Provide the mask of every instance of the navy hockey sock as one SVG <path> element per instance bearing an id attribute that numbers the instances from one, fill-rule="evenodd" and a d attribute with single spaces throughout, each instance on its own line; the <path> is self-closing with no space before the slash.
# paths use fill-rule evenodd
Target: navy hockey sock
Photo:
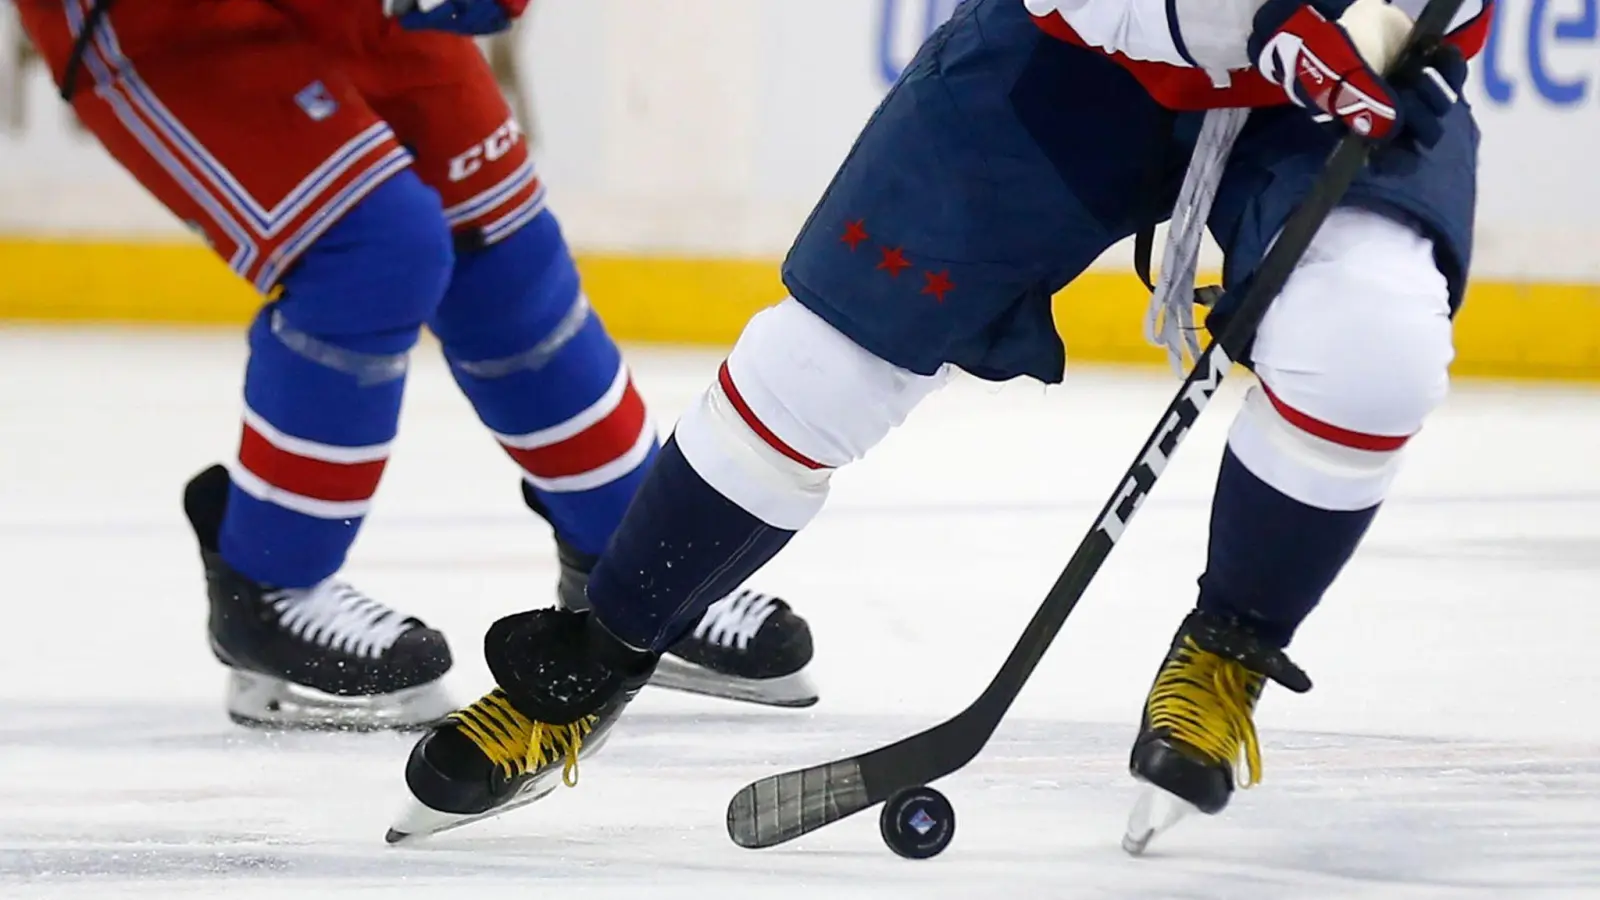
<path id="1" fill-rule="evenodd" d="M 1261 480 L 1242 463 L 1230 448 L 1224 454 L 1212 508 L 1209 554 L 1205 573 L 1200 577 L 1199 610 L 1238 620 L 1278 646 L 1287 646 L 1300 623 L 1308 616 L 1356 549 L 1379 507 L 1353 511 L 1333 511 L 1317 508 L 1292 499 Z"/>
<path id="2" fill-rule="evenodd" d="M 451 286 L 430 325 L 440 338 L 452 374 L 480 418 L 521 469 L 526 484 L 563 541 L 583 553 L 599 554 L 622 518 L 658 447 L 657 433 L 618 350 L 581 291 L 578 274 L 554 217 L 547 211 L 501 241 L 458 257 Z"/>
<path id="3" fill-rule="evenodd" d="M 588 599 L 598 617 L 614 635 L 633 646 L 662 652 L 694 624 L 711 604 L 729 593 L 771 559 L 796 533 L 768 525 L 715 490 L 688 464 L 673 438 L 666 443 L 638 491 L 627 514 L 592 573 L 588 585 Z"/>

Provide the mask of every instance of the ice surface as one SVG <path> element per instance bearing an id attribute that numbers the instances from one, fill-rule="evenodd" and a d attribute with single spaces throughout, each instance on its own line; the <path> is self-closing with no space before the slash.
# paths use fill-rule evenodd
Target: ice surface
<path id="1" fill-rule="evenodd" d="M 838 476 L 829 510 L 759 580 L 794 601 L 815 627 L 821 704 L 808 712 L 770 711 L 657 692 L 644 695 L 575 791 L 411 849 L 383 846 L 409 741 L 393 736 L 269 736 L 234 729 L 221 712 L 222 674 L 206 650 L 201 573 L 177 503 L 182 481 L 235 443 L 243 336 L 139 331 L 69 332 L 0 329 L 0 569 L 6 592 L 0 648 L 0 898 L 255 898 L 516 896 L 573 898 L 981 898 L 1519 898 L 1600 897 L 1600 516 L 1600 393 L 1465 385 L 1415 444 L 1411 464 L 1364 551 L 1304 630 L 1294 652 L 1318 684 L 1306 697 L 1269 693 L 1259 718 L 1266 745 L 1266 782 L 1217 818 L 1186 821 L 1143 860 L 1125 858 L 1117 844 L 1135 790 L 1122 767 L 1140 701 L 1171 631 L 1189 603 L 1203 554 L 1209 485 L 1238 384 L 1209 412 L 1115 553 L 991 746 L 971 768 L 939 784 L 959 813 L 955 844 L 937 860 L 914 864 L 890 855 L 867 813 L 774 851 L 741 851 L 723 835 L 726 799 L 747 780 L 894 740 L 956 711 L 983 687 L 1175 387 L 1163 375 L 1075 372 L 1062 389 L 956 383 L 864 462 Z M 555 572 L 548 535 L 520 506 L 513 469 L 473 420 L 430 347 L 421 349 L 385 491 L 348 568 L 354 581 L 452 634 L 460 661 L 451 683 L 466 700 L 488 685 L 478 648 L 483 627 L 504 611 L 547 602 Z M 714 355 L 635 352 L 638 381 L 664 422 L 681 410 L 715 370 Z"/>

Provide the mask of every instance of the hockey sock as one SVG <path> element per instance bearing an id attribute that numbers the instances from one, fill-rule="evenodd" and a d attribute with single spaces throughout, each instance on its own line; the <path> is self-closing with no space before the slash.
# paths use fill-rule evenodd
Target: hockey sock
<path id="1" fill-rule="evenodd" d="M 627 643 L 659 650 L 672 644 L 703 615 L 708 606 L 735 588 L 773 557 L 824 505 L 833 471 L 866 454 L 926 396 L 944 383 L 947 372 L 922 377 L 871 354 L 793 299 L 756 314 L 701 399 L 683 415 L 589 579 L 588 600 L 600 621 Z"/>
<path id="2" fill-rule="evenodd" d="M 1438 267 L 1434 242 L 1412 226 L 1368 209 L 1335 209 L 1260 324 L 1250 357 L 1257 379 L 1231 429 L 1216 488 L 1207 569 L 1200 581 L 1199 608 L 1241 621 L 1280 645 L 1286 645 L 1356 550 L 1398 475 L 1407 444 L 1447 395 L 1452 348 L 1449 285 Z"/>
<path id="3" fill-rule="evenodd" d="M 385 182 L 353 208 L 304 253 L 283 283 L 283 297 L 260 312 L 249 331 L 250 355 L 245 376 L 243 431 L 219 538 L 219 550 L 230 566 L 253 580 L 281 587 L 309 587 L 340 568 L 377 488 L 396 430 L 408 358 L 422 323 L 442 295 L 453 255 L 436 195 L 407 170 Z"/>
<path id="4" fill-rule="evenodd" d="M 1300 623 L 1308 616 L 1358 546 L 1379 507 L 1350 511 L 1320 509 L 1287 496 L 1252 473 L 1231 449 L 1225 451 L 1213 502 L 1207 568 L 1200 580 L 1199 609 L 1240 621 L 1276 645 L 1286 647 Z"/>
<path id="5" fill-rule="evenodd" d="M 622 524 L 590 576 L 587 597 L 597 616 L 616 637 L 633 646 L 663 652 L 703 615 L 708 606 L 734 589 L 774 556 L 796 532 L 769 525 L 736 504 L 706 482 L 686 460 L 674 437 L 667 442 L 639 489 Z"/>
<path id="6" fill-rule="evenodd" d="M 376 341 L 364 343 L 363 351 L 341 347 L 294 330 L 271 305 L 260 312 L 248 335 L 251 352 L 246 374 L 244 420 L 237 465 L 231 468 L 231 489 L 219 539 L 221 554 L 234 569 L 257 581 L 283 587 L 304 587 L 317 583 L 339 569 L 367 511 L 388 458 L 397 423 L 406 369 L 404 349 L 389 353 L 369 353 Z M 404 342 L 396 337 L 390 347 Z"/>
<path id="7" fill-rule="evenodd" d="M 658 446 L 657 434 L 618 350 L 581 291 L 578 275 L 554 217 L 548 211 L 499 242 L 459 257 L 450 288 L 431 325 L 440 338 L 453 376 L 483 422 L 523 472 L 524 480 L 563 541 L 583 553 L 599 554 L 622 518 Z"/>

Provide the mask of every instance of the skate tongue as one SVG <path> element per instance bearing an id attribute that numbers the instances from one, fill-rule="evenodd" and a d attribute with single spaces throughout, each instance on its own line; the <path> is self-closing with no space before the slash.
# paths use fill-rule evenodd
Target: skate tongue
<path id="1" fill-rule="evenodd" d="M 1282 649 L 1267 643 L 1251 631 L 1236 622 L 1221 622 L 1210 616 L 1197 622 L 1190 636 L 1199 649 L 1239 663 L 1245 667 L 1296 693 L 1307 693 L 1312 687 L 1312 682 L 1307 673 L 1292 661 Z"/>
<path id="2" fill-rule="evenodd" d="M 556 609 L 540 609 L 513 615 L 496 621 L 485 635 L 485 656 L 488 667 L 513 707 L 531 720 L 557 725 L 571 724 L 593 714 L 628 687 L 629 682 L 596 654 L 591 642 L 588 613 Z"/>
<path id="3" fill-rule="evenodd" d="M 1267 678 L 1296 693 L 1308 693 L 1312 687 L 1312 682 L 1307 673 L 1293 662 L 1281 651 L 1277 651 L 1270 659 L 1268 665 L 1261 670 Z"/>

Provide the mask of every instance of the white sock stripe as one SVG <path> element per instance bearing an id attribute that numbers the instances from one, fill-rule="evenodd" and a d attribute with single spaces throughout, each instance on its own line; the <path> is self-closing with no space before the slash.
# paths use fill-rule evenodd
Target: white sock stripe
<path id="1" fill-rule="evenodd" d="M 725 429 L 724 434 L 745 447 L 768 467 L 782 474 L 785 480 L 806 484 L 825 483 L 837 466 L 813 468 L 793 459 L 773 446 L 768 440 L 753 430 L 736 408 L 719 381 L 714 381 L 708 389 L 703 402 L 715 421 Z"/>
<path id="2" fill-rule="evenodd" d="M 508 447 L 526 450 L 549 446 L 571 438 L 603 420 L 619 407 L 629 385 L 629 373 L 626 363 L 621 363 L 609 388 L 597 401 L 567 420 L 550 427 L 518 435 L 510 435 L 494 432 L 498 441 Z"/>
<path id="3" fill-rule="evenodd" d="M 1253 387 L 1228 437 L 1228 444 L 1238 458 L 1261 480 L 1295 500 L 1322 509 L 1350 511 L 1370 508 L 1383 500 L 1399 468 L 1400 451 L 1370 451 L 1343 446 L 1309 434 L 1283 418 L 1261 390 Z"/>
<path id="4" fill-rule="evenodd" d="M 832 469 L 811 470 L 779 454 L 749 429 L 715 385 L 678 422 L 675 434 L 678 447 L 691 467 L 707 484 L 741 508 L 770 526 L 794 532 L 804 528 L 822 508 L 828 493 Z"/>
<path id="5" fill-rule="evenodd" d="M 362 446 L 341 446 L 325 444 L 289 435 L 274 427 L 246 404 L 242 413 L 243 422 L 274 447 L 291 454 L 330 463 L 347 464 L 373 462 L 387 459 L 390 453 L 391 442 Z"/>
<path id="6" fill-rule="evenodd" d="M 232 483 L 246 494 L 256 499 L 311 517 L 332 520 L 345 520 L 363 517 L 370 511 L 371 500 L 343 502 L 321 500 L 286 491 L 270 484 L 235 460 L 228 467 Z"/>
<path id="7" fill-rule="evenodd" d="M 1363 473 L 1391 463 L 1397 457 L 1397 451 L 1364 449 L 1334 442 L 1306 431 L 1284 417 L 1263 390 L 1254 386 L 1246 397 L 1245 414 L 1257 417 L 1266 428 L 1275 433 L 1283 435 L 1286 442 L 1285 449 L 1333 472 Z"/>
<path id="8" fill-rule="evenodd" d="M 594 489 L 610 483 L 637 469 L 647 458 L 658 437 L 658 432 L 654 422 L 647 416 L 634 445 L 625 454 L 586 472 L 552 478 L 545 478 L 523 471 L 524 479 L 538 489 L 554 493 L 576 492 Z"/>

